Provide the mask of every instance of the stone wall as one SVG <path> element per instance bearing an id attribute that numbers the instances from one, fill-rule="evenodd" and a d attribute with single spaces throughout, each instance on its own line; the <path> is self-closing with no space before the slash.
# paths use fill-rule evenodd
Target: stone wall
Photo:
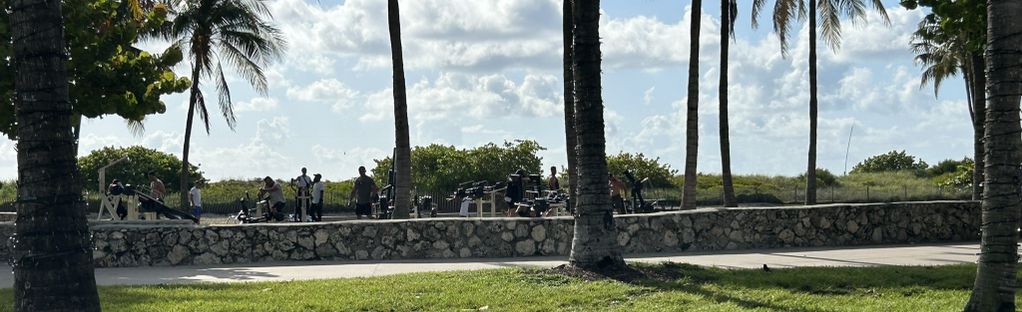
<path id="1" fill-rule="evenodd" d="M 513 218 L 444 218 L 395 221 L 348 221 L 324 223 L 227 225 L 199 226 L 177 223 L 137 224 L 93 224 L 92 229 L 96 249 L 94 255 L 98 267 L 243 263 L 294 260 L 378 260 L 395 259 L 521 257 L 547 255 L 567 255 L 570 251 L 573 221 L 570 217 L 539 219 Z M 980 206 L 978 202 L 958 201 L 934 202 L 824 205 L 811 206 L 716 209 L 711 208 L 649 214 L 617 216 L 615 222 L 618 229 L 617 242 L 625 254 L 662 252 L 702 251 L 815 246 L 834 246 L 961 241 L 979 240 Z M 0 255 L 8 255 L 7 250 L 0 250 Z M 0 233 L 10 230 L 0 227 Z"/>

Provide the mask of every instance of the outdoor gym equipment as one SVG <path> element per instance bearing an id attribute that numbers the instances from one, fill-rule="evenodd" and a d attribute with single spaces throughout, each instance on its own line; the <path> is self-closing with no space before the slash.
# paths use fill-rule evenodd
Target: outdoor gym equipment
<path id="1" fill-rule="evenodd" d="M 491 217 L 497 217 L 496 203 L 497 201 L 497 193 L 505 192 L 508 188 L 502 183 L 488 184 L 488 181 L 469 181 L 460 183 L 456 191 L 446 200 L 453 201 L 460 201 L 461 208 L 458 214 L 466 217 L 469 215 L 468 208 L 470 204 L 474 202 L 478 209 L 478 217 L 484 217 L 484 206 L 489 204 Z"/>
<path id="2" fill-rule="evenodd" d="M 279 211 L 275 214 L 271 213 L 271 208 L 269 202 L 268 196 L 260 201 L 256 202 L 254 207 L 250 209 L 248 205 L 249 195 L 247 191 L 244 197 L 239 199 L 240 212 L 230 218 L 243 224 L 250 223 L 260 223 L 269 222 L 274 220 L 281 221 L 285 218 Z M 255 210 L 254 214 L 252 210 Z"/>
<path id="3" fill-rule="evenodd" d="M 652 203 L 647 203 L 644 198 L 642 193 L 645 186 L 649 179 L 648 177 L 641 180 L 637 180 L 630 171 L 626 170 L 625 169 L 624 174 L 632 186 L 632 211 L 629 213 L 642 213 L 653 212 L 656 201 Z"/>
<path id="4" fill-rule="evenodd" d="M 168 207 L 159 201 L 146 194 L 145 190 L 138 190 L 130 184 L 122 185 L 118 184 L 109 188 L 105 182 L 105 173 L 107 169 L 122 162 L 130 162 L 130 158 L 126 156 L 105 165 L 98 170 L 99 176 L 99 194 L 102 194 L 97 220 L 102 220 L 105 212 L 110 214 L 111 220 L 156 220 L 159 214 L 168 219 L 189 220 L 198 223 L 199 219 L 190 214 Z"/>

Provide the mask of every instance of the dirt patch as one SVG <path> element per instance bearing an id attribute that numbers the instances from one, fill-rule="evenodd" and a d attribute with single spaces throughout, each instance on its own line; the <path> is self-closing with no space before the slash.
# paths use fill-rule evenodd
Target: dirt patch
<path id="1" fill-rule="evenodd" d="M 642 266 L 627 266 L 615 267 L 602 270 L 589 270 L 568 264 L 564 264 L 556 267 L 541 271 L 541 273 L 562 275 L 581 279 L 589 281 L 608 280 L 614 280 L 629 283 L 648 281 L 670 282 L 681 278 L 683 275 L 671 265 L 662 265 L 654 267 Z"/>

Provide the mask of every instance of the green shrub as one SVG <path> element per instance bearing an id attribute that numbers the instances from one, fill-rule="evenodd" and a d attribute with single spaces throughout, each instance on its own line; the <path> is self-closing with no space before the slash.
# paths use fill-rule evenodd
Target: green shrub
<path id="1" fill-rule="evenodd" d="M 919 175 L 924 175 L 928 166 L 925 161 L 918 159 L 914 156 L 909 155 L 904 151 L 891 151 L 887 153 L 870 157 L 855 165 L 850 173 L 854 174 L 863 173 L 901 171 L 911 171 Z"/>

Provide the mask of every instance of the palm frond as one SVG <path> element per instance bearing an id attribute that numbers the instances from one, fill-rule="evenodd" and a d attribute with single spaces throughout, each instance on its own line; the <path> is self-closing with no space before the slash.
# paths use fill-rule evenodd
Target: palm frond
<path id="1" fill-rule="evenodd" d="M 250 57 L 233 45 L 229 44 L 222 44 L 220 54 L 233 65 L 237 72 L 243 76 L 253 87 L 258 92 L 263 95 L 266 95 L 268 91 L 268 83 L 261 67 L 250 58 Z"/>
<path id="2" fill-rule="evenodd" d="M 774 10 L 773 20 L 774 26 L 774 31 L 777 35 L 779 39 L 783 58 L 788 56 L 789 39 L 789 35 L 791 24 L 799 13 L 800 9 L 799 8 L 801 0 L 776 0 Z"/>
<path id="3" fill-rule="evenodd" d="M 840 7 L 837 7 L 842 4 L 835 2 L 838 0 L 824 0 L 818 2 L 821 22 L 820 25 L 820 35 L 823 40 L 832 50 L 836 50 L 840 48 L 841 32 L 841 17 L 839 13 Z"/>
<path id="4" fill-rule="evenodd" d="M 737 0 L 727 0 L 729 9 L 727 12 L 721 14 L 728 14 L 729 18 L 729 25 L 725 25 L 722 27 L 728 27 L 729 31 L 730 39 L 734 41 L 736 40 L 735 31 L 735 26 L 738 13 Z"/>
<path id="5" fill-rule="evenodd" d="M 201 91 L 202 90 L 198 90 L 194 95 L 195 98 L 194 103 L 196 110 L 198 113 L 200 121 L 202 121 L 207 134 L 210 134 L 210 123 L 207 109 L 205 104 L 204 97 Z"/>
<path id="6" fill-rule="evenodd" d="M 219 77 L 216 84 L 219 96 L 219 105 L 223 116 L 227 122 L 229 128 L 233 131 L 236 127 L 237 121 L 233 109 L 233 105 L 228 84 L 220 62 L 217 62 L 217 72 Z"/>
<path id="7" fill-rule="evenodd" d="M 135 138 L 139 138 L 143 136 L 145 132 L 144 116 L 143 119 L 137 120 L 125 119 L 126 125 L 129 131 Z"/>
<path id="8" fill-rule="evenodd" d="M 752 22 L 751 23 L 753 28 L 758 28 L 758 18 L 763 6 L 764 6 L 766 1 L 764 0 L 753 0 L 751 12 L 751 17 Z"/>

